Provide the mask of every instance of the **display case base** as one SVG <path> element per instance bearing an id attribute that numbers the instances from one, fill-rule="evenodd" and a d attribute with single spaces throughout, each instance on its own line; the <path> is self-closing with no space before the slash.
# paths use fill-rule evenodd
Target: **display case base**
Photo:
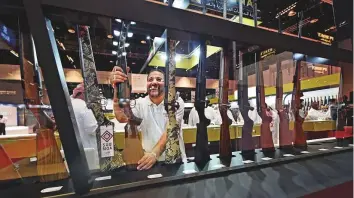
<path id="1" fill-rule="evenodd" d="M 267 153 L 263 153 L 260 149 L 255 150 L 254 154 L 243 155 L 239 152 L 233 152 L 234 157 L 229 160 L 222 160 L 216 155 L 211 155 L 211 160 L 203 166 L 199 166 L 193 162 L 171 165 L 167 165 L 159 163 L 149 170 L 143 171 L 128 171 L 124 168 L 118 172 L 110 173 L 96 173 L 92 176 L 95 180 L 93 186 L 89 195 L 97 195 L 114 191 L 133 191 L 138 189 L 169 184 L 174 184 L 198 180 L 215 177 L 219 177 L 236 173 L 245 172 L 267 167 L 272 167 L 283 164 L 330 155 L 346 152 L 352 152 L 352 148 L 350 145 L 338 147 L 335 139 L 326 141 L 309 143 L 306 152 L 294 149 L 295 150 L 285 151 L 276 148 L 275 152 Z M 29 193 L 43 197 L 76 197 L 72 183 L 70 179 L 65 180 L 45 183 L 30 183 L 24 182 L 20 185 L 13 186 L 3 191 L 11 192 L 15 189 L 31 189 Z M 60 190 L 55 192 L 41 193 L 44 188 L 61 186 Z M 28 185 L 33 187 L 27 188 Z"/>

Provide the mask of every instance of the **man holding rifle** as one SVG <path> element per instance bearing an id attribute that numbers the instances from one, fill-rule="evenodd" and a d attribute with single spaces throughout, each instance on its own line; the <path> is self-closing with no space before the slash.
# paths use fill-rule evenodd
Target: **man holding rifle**
<path id="1" fill-rule="evenodd" d="M 139 160 L 137 170 L 143 170 L 149 169 L 158 161 L 165 161 L 165 156 L 164 152 L 167 139 L 167 132 L 166 132 L 168 120 L 167 112 L 165 111 L 164 102 L 165 93 L 164 92 L 164 72 L 156 69 L 148 72 L 147 83 L 147 88 L 148 96 L 137 99 L 131 103 L 132 107 L 132 111 L 135 116 L 143 120 L 139 127 L 142 135 L 142 144 L 145 154 L 143 158 Z M 122 68 L 115 65 L 110 76 L 110 82 L 114 88 L 114 112 L 118 121 L 124 123 L 128 121 L 124 111 L 118 106 L 117 90 L 116 83 L 122 83 L 128 79 L 127 75 L 123 73 Z M 180 126 L 182 124 L 184 112 L 184 103 L 181 97 L 178 97 L 177 102 L 179 103 L 179 107 L 176 112 L 176 118 Z M 183 139 L 180 132 L 179 139 L 183 162 L 186 158 Z"/>

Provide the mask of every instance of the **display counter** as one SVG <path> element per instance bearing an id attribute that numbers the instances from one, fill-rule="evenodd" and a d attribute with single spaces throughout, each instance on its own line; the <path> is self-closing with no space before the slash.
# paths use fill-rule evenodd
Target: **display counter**
<path id="1" fill-rule="evenodd" d="M 36 156 L 36 134 L 20 134 L 18 135 L 10 135 L 0 136 L 0 144 L 2 144 L 11 158 L 27 158 Z M 303 124 L 304 132 L 318 132 L 329 131 L 331 132 L 335 130 L 335 121 L 305 121 Z M 183 127 L 183 136 L 185 144 L 195 144 L 196 140 L 197 127 Z M 212 125 L 207 127 L 208 138 L 209 142 L 215 142 L 219 141 L 220 135 L 220 126 L 216 125 Z M 119 150 L 124 148 L 124 130 L 116 130 L 114 134 L 114 140 Z M 234 125 L 234 124 L 230 126 L 230 136 L 231 140 L 233 140 L 241 138 L 242 132 L 242 125 Z M 252 134 L 255 138 L 260 136 L 260 125 L 254 125 Z M 61 143 L 57 132 L 55 136 L 59 148 L 61 147 Z M 292 130 L 294 126 L 294 122 L 290 122 L 290 129 Z M 21 148 L 27 148 L 25 149 L 19 149 Z"/>

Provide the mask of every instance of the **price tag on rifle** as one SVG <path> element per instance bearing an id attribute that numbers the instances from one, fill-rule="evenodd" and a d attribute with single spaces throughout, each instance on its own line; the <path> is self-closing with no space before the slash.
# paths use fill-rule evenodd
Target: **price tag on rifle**
<path id="1" fill-rule="evenodd" d="M 109 157 L 113 157 L 114 155 L 114 151 L 113 130 L 113 126 L 111 125 L 107 125 L 109 126 L 100 126 L 101 144 L 101 156 L 102 158 Z"/>

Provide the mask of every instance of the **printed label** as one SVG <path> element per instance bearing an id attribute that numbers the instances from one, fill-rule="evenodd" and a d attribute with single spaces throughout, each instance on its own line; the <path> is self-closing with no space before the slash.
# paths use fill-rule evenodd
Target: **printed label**
<path id="1" fill-rule="evenodd" d="M 113 157 L 114 155 L 114 149 L 113 132 L 113 126 L 111 125 L 107 126 L 100 126 L 101 142 L 101 156 L 102 158 L 109 157 Z"/>

